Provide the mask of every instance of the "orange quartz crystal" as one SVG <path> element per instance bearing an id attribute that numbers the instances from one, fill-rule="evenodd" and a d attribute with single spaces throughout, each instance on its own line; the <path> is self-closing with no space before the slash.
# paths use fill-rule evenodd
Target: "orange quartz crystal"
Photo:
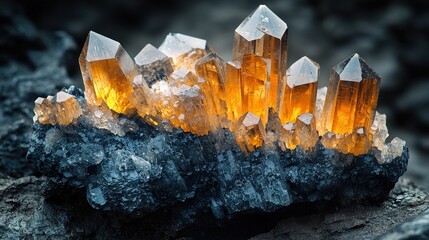
<path id="1" fill-rule="evenodd" d="M 187 69 L 193 72 L 195 71 L 195 65 L 197 62 L 199 60 L 211 52 L 212 52 L 211 48 L 208 46 L 206 40 L 201 39 L 199 38 L 193 37 L 178 33 L 171 33 L 166 36 L 164 41 L 159 48 L 160 51 L 169 57 L 170 57 L 173 64 L 174 70 L 182 67 Z"/>
<path id="2" fill-rule="evenodd" d="M 283 124 L 290 122 L 294 122 L 299 115 L 306 113 L 314 114 L 316 102 L 317 84 L 319 73 L 319 65 L 307 57 L 303 57 L 291 65 L 287 71 L 287 80 L 285 86 L 283 98 L 280 109 L 279 114 L 280 119 Z"/>
<path id="3" fill-rule="evenodd" d="M 269 73 L 270 65 L 270 61 L 254 54 L 248 54 L 243 56 L 243 59 L 241 67 L 242 95 L 242 111 L 247 112 L 251 111 L 252 113 L 261 118 L 262 123 L 265 125 L 268 120 L 268 95 L 270 90 Z"/>
<path id="4" fill-rule="evenodd" d="M 329 131 L 337 134 L 352 133 L 354 129 L 361 127 L 369 130 L 374 120 L 376 109 L 381 79 L 378 74 L 374 72 L 358 54 L 354 54 L 333 68 L 331 74 L 322 116 L 323 126 L 323 133 Z"/>
<path id="5" fill-rule="evenodd" d="M 298 148 L 303 151 L 312 150 L 319 140 L 327 148 L 332 148 L 344 153 L 357 155 L 367 153 L 374 144 L 372 139 L 376 137 L 375 146 L 383 151 L 387 132 L 384 125 L 386 116 L 378 114 L 377 124 L 373 125 L 381 79 L 356 53 L 332 69 L 328 87 L 317 91 L 317 84 L 319 76 L 319 64 L 304 56 L 286 69 L 288 28 L 286 24 L 265 6 L 261 5 L 236 28 L 234 38 L 233 59 L 227 63 L 209 48 L 205 40 L 177 33 L 169 34 L 158 49 L 148 43 L 137 55 L 133 61 L 118 42 L 91 31 L 86 40 L 79 59 L 85 90 L 86 104 L 81 105 L 75 96 L 60 90 L 55 97 L 39 98 L 35 101 L 35 119 L 42 124 L 54 124 L 67 125 L 78 119 L 84 111 L 86 115 L 81 119 L 99 128 L 109 129 L 116 134 L 125 134 L 117 113 L 132 116 L 135 112 L 147 122 L 170 132 L 173 127 L 198 135 L 205 135 L 210 132 L 215 133 L 222 128 L 230 128 L 242 151 L 250 152 L 263 145 L 268 149 L 280 147 L 284 151 Z"/>
<path id="6" fill-rule="evenodd" d="M 61 91 L 56 94 L 55 99 L 55 106 L 56 114 L 55 112 L 57 122 L 61 125 L 67 125 L 71 123 L 75 120 L 82 115 L 82 110 L 78 102 L 74 96 L 70 94 Z"/>
<path id="7" fill-rule="evenodd" d="M 53 101 L 53 96 L 49 96 L 46 98 L 42 98 L 40 97 L 35 100 L 35 104 L 34 111 L 36 119 L 42 124 L 56 124 L 57 120 L 56 122 L 55 111 Z"/>
<path id="8" fill-rule="evenodd" d="M 255 149 L 263 144 L 265 137 L 265 131 L 260 117 L 250 112 L 248 112 L 239 118 L 235 126 L 234 132 L 234 136 L 236 137 L 237 142 L 241 149 L 245 152 L 251 152 L 255 150 Z"/>
<path id="9" fill-rule="evenodd" d="M 91 31 L 88 36 L 85 44 L 79 59 L 80 64 L 85 87 L 85 96 L 89 104 L 100 104 L 100 100 L 104 101 L 108 107 L 118 113 L 128 114 L 134 110 L 133 101 L 133 89 L 132 82 L 137 74 L 137 71 L 133 60 L 122 47 L 118 42 Z"/>
<path id="10" fill-rule="evenodd" d="M 270 90 L 268 96 L 268 106 L 274 108 L 274 110 L 278 111 L 281 99 L 281 92 L 284 85 L 287 56 L 287 51 L 288 29 L 287 24 L 283 21 L 268 8 L 264 5 L 260 5 L 257 9 L 248 16 L 237 28 L 234 35 L 233 56 L 233 60 L 241 60 L 242 57 L 247 54 L 253 54 L 270 60 L 271 62 L 270 68 L 267 69 L 270 71 Z"/>
<path id="11" fill-rule="evenodd" d="M 238 118 L 242 116 L 243 113 L 242 108 L 242 91 L 241 68 L 241 61 L 229 61 L 226 65 L 226 81 L 225 85 L 226 93 L 226 100 L 228 112 L 228 119 L 234 122 L 238 120 Z"/>
<path id="12" fill-rule="evenodd" d="M 210 53 L 195 64 L 195 68 L 199 81 L 198 81 L 202 89 L 204 96 L 207 101 L 207 107 L 211 107 L 213 112 L 213 117 L 218 117 L 221 119 L 226 119 L 227 109 L 226 105 L 226 101 L 225 76 L 225 63 L 223 59 L 219 57 L 216 53 Z"/>

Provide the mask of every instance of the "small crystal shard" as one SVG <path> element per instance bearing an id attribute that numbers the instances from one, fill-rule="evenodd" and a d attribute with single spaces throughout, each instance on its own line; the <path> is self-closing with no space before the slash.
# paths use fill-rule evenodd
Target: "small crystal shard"
<path id="1" fill-rule="evenodd" d="M 303 57 L 292 64 L 286 73 L 287 77 L 287 83 L 286 81 L 284 92 L 279 114 L 282 123 L 294 122 L 299 115 L 306 113 L 314 114 L 316 102 L 317 84 L 319 73 L 319 65 L 307 57 Z"/>
<path id="2" fill-rule="evenodd" d="M 171 33 L 166 36 L 164 41 L 159 48 L 159 50 L 169 57 L 170 57 L 173 63 L 174 69 L 179 69 L 177 68 L 183 67 L 189 70 L 194 72 L 195 63 L 202 58 L 212 51 L 205 40 L 193 37 L 178 33 Z"/>
<path id="3" fill-rule="evenodd" d="M 295 130 L 296 132 L 296 124 L 294 123 L 288 123 L 284 125 L 283 125 L 280 137 L 279 138 L 279 144 L 282 150 L 282 151 L 291 150 L 295 149 L 298 143 L 296 137 Z"/>
<path id="4" fill-rule="evenodd" d="M 305 113 L 297 117 L 296 122 L 295 132 L 296 140 L 298 144 L 301 148 L 303 150 L 312 150 L 319 139 L 319 137 L 318 133 L 316 129 L 316 123 L 313 115 L 309 113 Z"/>
<path id="5" fill-rule="evenodd" d="M 285 22 L 283 21 L 268 8 L 264 5 L 260 5 L 257 9 L 248 16 L 237 28 L 234 35 L 233 56 L 233 60 L 239 60 L 247 54 L 253 54 L 270 60 L 271 64 L 269 69 L 270 73 L 269 83 L 270 81 L 270 90 L 268 96 L 268 106 L 273 108 L 277 111 L 280 104 L 281 96 L 281 89 L 283 88 L 286 68 L 287 54 L 287 50 L 288 28 Z"/>
<path id="6" fill-rule="evenodd" d="M 78 102 L 74 96 L 69 94 L 62 91 L 61 91 L 56 94 L 55 99 L 56 121 L 61 125 L 67 125 L 71 123 L 75 120 L 82 115 L 82 110 Z"/>
<path id="7" fill-rule="evenodd" d="M 137 73 L 134 62 L 118 42 L 91 31 L 89 34 L 79 59 L 80 64 L 85 86 L 85 94 L 86 98 L 90 104 L 99 104 L 101 99 L 106 103 L 109 108 L 119 113 L 130 113 L 134 109 L 132 96 L 133 91 L 132 82 Z"/>
<path id="8" fill-rule="evenodd" d="M 53 97 L 51 96 L 46 97 L 48 98 L 42 98 L 40 97 L 35 100 L 35 108 L 34 106 L 35 119 L 39 121 L 42 124 L 52 124 L 50 125 L 56 124 L 56 120 L 53 102 L 52 101 Z"/>
<path id="9" fill-rule="evenodd" d="M 241 67 L 242 93 L 242 112 L 248 112 L 250 111 L 254 114 L 261 118 L 262 123 L 265 124 L 268 119 L 268 95 L 270 87 L 269 77 L 270 61 L 254 54 L 247 54 L 249 55 L 244 55 L 243 60 Z"/>
<path id="10" fill-rule="evenodd" d="M 173 72 L 172 64 L 170 58 L 159 50 L 150 44 L 147 44 L 137 55 L 134 59 L 137 66 L 139 72 L 150 87 L 156 82 L 162 80 L 167 80 L 168 76 Z"/>
<path id="11" fill-rule="evenodd" d="M 265 136 L 265 131 L 260 118 L 256 115 L 249 112 L 245 114 L 237 121 L 234 134 L 239 145 L 241 149 L 245 152 L 251 152 L 255 150 L 255 149 L 263 144 Z"/>
<path id="12" fill-rule="evenodd" d="M 370 129 L 374 119 L 378 97 L 381 79 L 365 62 L 358 54 L 354 54 L 333 68 L 330 77 L 323 113 L 324 128 L 322 129 L 324 132 L 329 131 L 339 134 L 350 133 L 356 128 L 363 127 L 366 129 Z"/>

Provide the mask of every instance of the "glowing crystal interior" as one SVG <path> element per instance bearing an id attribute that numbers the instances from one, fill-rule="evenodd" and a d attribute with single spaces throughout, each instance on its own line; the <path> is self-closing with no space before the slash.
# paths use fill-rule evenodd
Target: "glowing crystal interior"
<path id="1" fill-rule="evenodd" d="M 319 65 L 306 56 L 293 63 L 286 72 L 288 26 L 266 6 L 261 5 L 238 26 L 234 36 L 233 59 L 227 63 L 210 48 L 205 40 L 177 33 L 169 34 L 158 49 L 148 43 L 133 60 L 118 42 L 91 31 L 88 36 L 79 59 L 85 88 L 85 101 L 79 101 L 69 93 L 59 92 L 55 97 L 39 98 L 35 101 L 35 119 L 42 124 L 55 124 L 66 125 L 77 121 L 81 115 L 95 127 L 107 129 L 116 134 L 122 135 L 126 132 L 121 125 L 133 130 L 133 124 L 117 120 L 120 115 L 133 119 L 136 114 L 149 124 L 168 131 L 177 128 L 199 135 L 214 133 L 221 128 L 228 128 L 233 133 L 238 144 L 244 152 L 250 152 L 259 147 L 279 147 L 283 152 L 299 148 L 303 151 L 311 151 L 319 141 L 325 147 L 356 155 L 367 153 L 372 147 L 384 152 L 392 151 L 385 143 L 387 137 L 386 116 L 376 113 L 376 108 L 381 79 L 356 53 L 333 68 L 328 88 L 318 89 Z M 398 139 L 393 145 L 403 144 Z"/>

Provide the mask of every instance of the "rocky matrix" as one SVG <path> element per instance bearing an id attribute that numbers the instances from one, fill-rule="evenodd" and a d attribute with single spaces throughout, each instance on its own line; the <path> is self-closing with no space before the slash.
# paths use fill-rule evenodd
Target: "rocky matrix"
<path id="1" fill-rule="evenodd" d="M 193 222 L 202 214 L 208 212 L 218 220 L 255 210 L 270 212 L 295 203 L 325 201 L 347 203 L 353 201 L 379 201 L 385 199 L 398 178 L 405 172 L 408 159 L 408 150 L 403 140 L 395 138 L 389 143 L 384 142 L 388 136 L 385 115 L 375 112 L 381 79 L 358 54 L 350 56 L 332 69 L 328 88 L 317 89 L 320 65 L 304 56 L 286 70 L 288 26 L 265 6 L 261 5 L 235 29 L 233 59 L 227 63 L 210 48 L 205 40 L 177 33 L 169 35 L 158 49 L 148 43 L 133 60 L 119 43 L 94 32 L 89 33 L 79 60 L 86 91 L 72 87 L 47 98 L 38 98 L 35 102 L 34 131 L 28 157 L 33 159 L 38 170 L 49 176 L 61 186 L 86 189 L 88 202 L 95 208 L 143 215 L 157 219 L 163 216 L 163 223 L 177 229 Z"/>

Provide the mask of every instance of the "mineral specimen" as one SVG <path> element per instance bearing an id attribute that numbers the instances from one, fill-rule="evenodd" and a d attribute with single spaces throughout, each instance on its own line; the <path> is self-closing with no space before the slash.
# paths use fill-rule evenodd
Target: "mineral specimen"
<path id="1" fill-rule="evenodd" d="M 89 203 L 95 208 L 162 218 L 176 229 L 193 222 L 199 214 L 210 211 L 216 219 L 223 219 L 252 210 L 273 211 L 295 203 L 323 201 L 337 202 L 383 200 L 406 168 L 408 152 L 405 142 L 397 138 L 387 143 L 386 116 L 375 111 L 381 79 L 356 53 L 333 68 L 328 88 L 317 89 L 319 65 L 305 56 L 286 69 L 287 25 L 265 6 L 260 6 L 235 30 L 233 60 L 227 63 L 212 50 L 204 40 L 180 34 L 169 34 L 159 48 L 148 45 L 132 60 L 119 43 L 90 31 L 79 59 L 85 88 L 84 93 L 74 87 L 59 92 L 55 97 L 39 98 L 35 101 L 34 133 L 28 155 L 34 162 L 39 171 L 52 177 L 60 185 L 86 189 Z"/>

